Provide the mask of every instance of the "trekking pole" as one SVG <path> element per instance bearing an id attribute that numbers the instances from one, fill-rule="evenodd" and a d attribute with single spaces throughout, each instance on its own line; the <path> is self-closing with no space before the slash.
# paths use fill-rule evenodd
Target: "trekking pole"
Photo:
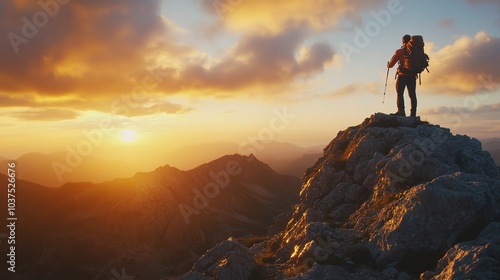
<path id="1" fill-rule="evenodd" d="M 387 71 L 385 83 L 384 93 L 382 105 L 383 103 L 384 105 L 386 92 L 388 77 L 389 73 L 389 69 L 391 68 L 387 67 Z"/>

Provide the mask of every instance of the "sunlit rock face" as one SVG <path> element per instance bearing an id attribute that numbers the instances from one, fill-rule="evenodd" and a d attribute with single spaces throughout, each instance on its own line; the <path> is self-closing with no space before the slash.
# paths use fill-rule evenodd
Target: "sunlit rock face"
<path id="1" fill-rule="evenodd" d="M 264 243 L 255 245 L 250 249 L 267 279 L 389 279 L 459 279 L 471 269 L 489 269 L 490 276 L 500 277 L 500 271 L 491 264 L 491 259 L 500 260 L 498 244 L 478 234 L 487 230 L 487 236 L 500 235 L 499 227 L 491 224 L 500 221 L 500 173 L 489 153 L 482 150 L 480 141 L 464 136 L 454 135 L 447 129 L 424 122 L 419 119 L 375 114 L 357 126 L 341 131 L 324 150 L 324 155 L 310 168 L 305 172 L 299 202 L 294 208 L 284 229 Z"/>
<path id="2" fill-rule="evenodd" d="M 430 279 L 500 279 L 500 261 L 499 257 L 500 253 L 500 223 L 490 223 L 480 234 L 476 239 L 470 241 L 457 244 L 447 252 L 443 258 L 441 258 L 435 271 L 429 271 L 422 274 L 421 279 L 427 280 Z"/>
<path id="3" fill-rule="evenodd" d="M 198 280 L 215 278 L 218 279 L 249 279 L 256 275 L 258 268 L 257 264 L 254 260 L 250 250 L 231 237 L 229 239 L 219 244 L 209 251 L 193 265 L 193 270 L 180 280 Z"/>

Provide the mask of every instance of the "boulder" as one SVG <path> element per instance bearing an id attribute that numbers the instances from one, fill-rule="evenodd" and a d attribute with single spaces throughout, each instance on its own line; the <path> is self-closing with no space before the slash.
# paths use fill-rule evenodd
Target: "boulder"
<path id="1" fill-rule="evenodd" d="M 475 240 L 470 241 L 457 244 L 447 251 L 445 255 L 439 261 L 437 267 L 434 271 L 430 271 L 424 272 L 421 276 L 421 280 L 456 279 L 500 279 L 500 223 L 495 222 L 488 225 Z"/>
<path id="2" fill-rule="evenodd" d="M 233 238 L 229 238 L 216 246 L 210 250 L 195 263 L 191 271 L 182 277 L 181 280 L 203 280 L 207 279 L 230 280 L 239 279 L 243 280 L 250 279 L 253 275 L 257 273 L 258 267 L 257 263 L 254 260 L 252 253 L 243 245 Z"/>

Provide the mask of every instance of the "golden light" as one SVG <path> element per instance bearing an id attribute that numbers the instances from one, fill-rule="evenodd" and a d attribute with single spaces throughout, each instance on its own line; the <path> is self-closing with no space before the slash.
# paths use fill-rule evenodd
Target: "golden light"
<path id="1" fill-rule="evenodd" d="M 134 130 L 130 129 L 125 129 L 127 130 L 122 131 L 121 136 L 122 141 L 127 142 L 132 142 L 136 140 L 137 136 L 136 132 Z"/>

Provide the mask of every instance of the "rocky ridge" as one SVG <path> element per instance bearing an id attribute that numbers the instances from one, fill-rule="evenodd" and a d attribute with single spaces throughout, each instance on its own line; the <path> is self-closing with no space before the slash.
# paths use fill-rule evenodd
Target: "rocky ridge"
<path id="1" fill-rule="evenodd" d="M 208 252 L 183 279 L 399 279 L 500 279 L 500 222 L 500 172 L 489 153 L 482 150 L 480 141 L 466 136 L 454 135 L 447 129 L 413 118 L 398 117 L 377 113 L 358 125 L 340 132 L 324 150 L 324 154 L 303 176 L 299 202 L 290 215 L 282 215 L 286 228 L 266 241 L 246 249 L 233 238 L 225 241 Z M 237 265 L 227 265 L 230 255 L 244 256 Z"/>

